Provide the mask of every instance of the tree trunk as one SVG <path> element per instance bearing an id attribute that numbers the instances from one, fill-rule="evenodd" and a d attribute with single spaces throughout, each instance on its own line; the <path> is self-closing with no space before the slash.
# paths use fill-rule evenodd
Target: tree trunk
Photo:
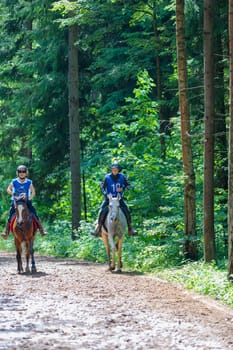
<path id="1" fill-rule="evenodd" d="M 204 249 L 205 261 L 209 262 L 216 259 L 215 237 L 214 228 L 214 76 L 213 43 L 213 26 L 214 4 L 214 0 L 205 0 L 204 3 L 204 116 L 205 124 L 204 147 L 204 201 L 203 205 L 204 211 L 204 221 L 203 225 L 204 237 Z"/>
<path id="2" fill-rule="evenodd" d="M 188 105 L 187 74 L 187 67 L 185 47 L 184 10 L 184 0 L 176 0 L 176 29 L 177 51 L 178 74 L 179 96 L 179 101 L 181 121 L 181 131 L 182 153 L 183 160 L 184 182 L 184 212 L 185 234 L 185 246 L 184 246 L 186 258 L 194 260 L 198 259 L 196 232 L 196 195 L 195 176 L 193 162 L 190 133 L 190 121 Z"/>
<path id="3" fill-rule="evenodd" d="M 78 37 L 78 30 L 77 25 L 72 25 L 69 29 L 69 53 L 68 57 L 69 63 L 68 77 L 69 97 L 69 123 L 70 145 L 70 155 L 71 177 L 71 184 L 72 206 L 72 237 L 74 240 L 80 224 L 81 216 L 81 183 L 80 160 L 80 142 L 79 119 L 78 77 L 78 52 L 76 44 Z"/>
<path id="4" fill-rule="evenodd" d="M 229 69 L 230 73 L 229 92 L 229 101 L 230 99 L 229 108 L 230 121 L 229 132 L 229 136 L 228 171 L 228 278 L 233 281 L 233 0 L 229 0 Z"/>

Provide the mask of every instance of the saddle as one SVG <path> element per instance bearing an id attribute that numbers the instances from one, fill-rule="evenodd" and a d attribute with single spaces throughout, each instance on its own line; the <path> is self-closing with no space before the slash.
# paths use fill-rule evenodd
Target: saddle
<path id="1" fill-rule="evenodd" d="M 33 224 L 33 228 L 34 232 L 38 230 L 36 229 L 40 229 L 39 228 L 38 224 L 34 216 L 32 216 Z M 10 223 L 10 232 L 13 232 L 13 229 L 14 223 L 16 219 L 16 215 L 14 215 L 11 220 Z"/>

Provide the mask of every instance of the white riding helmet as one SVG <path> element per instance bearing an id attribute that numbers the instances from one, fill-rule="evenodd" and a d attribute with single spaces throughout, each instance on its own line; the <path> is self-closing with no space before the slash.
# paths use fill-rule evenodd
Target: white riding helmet
<path id="1" fill-rule="evenodd" d="M 27 176 L 28 174 L 28 170 L 26 166 L 24 165 L 20 165 L 17 167 L 16 174 L 17 176 L 19 173 L 20 172 L 25 172 Z"/>

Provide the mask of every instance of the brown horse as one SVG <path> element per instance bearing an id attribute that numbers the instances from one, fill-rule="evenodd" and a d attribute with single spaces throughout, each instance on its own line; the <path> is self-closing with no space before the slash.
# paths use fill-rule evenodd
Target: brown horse
<path id="1" fill-rule="evenodd" d="M 35 227 L 34 229 L 32 214 L 30 213 L 26 203 L 26 196 L 27 195 L 23 194 L 15 198 L 15 204 L 16 216 L 13 223 L 13 227 L 12 232 L 13 230 L 14 239 L 16 250 L 16 256 L 18 268 L 18 273 L 23 272 L 22 257 L 23 252 L 25 252 L 26 262 L 26 268 L 25 272 L 28 273 L 30 272 L 29 264 L 29 260 L 31 256 L 31 271 L 32 273 L 36 272 L 36 269 L 34 255 L 34 249 L 33 247 L 36 231 Z"/>
<path id="2" fill-rule="evenodd" d="M 106 250 L 108 259 L 109 269 L 111 271 L 115 270 L 115 253 L 118 252 L 117 271 L 121 273 L 122 263 L 121 254 L 122 250 L 123 236 L 127 226 L 126 218 L 123 212 L 120 207 L 120 196 L 116 197 L 112 197 L 110 194 L 109 199 L 108 214 L 106 218 L 105 222 L 101 229 L 101 237 L 104 243 Z"/>

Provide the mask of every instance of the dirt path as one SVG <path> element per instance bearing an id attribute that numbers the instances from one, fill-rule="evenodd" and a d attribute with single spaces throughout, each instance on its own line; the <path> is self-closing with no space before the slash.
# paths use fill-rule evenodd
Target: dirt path
<path id="1" fill-rule="evenodd" d="M 55 259 L 42 256 L 36 256 L 37 267 L 38 271 L 35 275 L 17 275 L 16 270 L 15 254 L 0 252 L 1 283 L 0 292 L 0 350 L 6 349 L 43 350 L 57 349 L 68 350 L 107 350 L 111 349 L 148 350 L 156 349 L 175 350 L 216 350 L 233 349 L 233 310 L 223 306 L 207 298 L 200 297 L 155 278 L 124 272 L 120 274 L 111 273 L 106 271 L 106 266 L 65 259 Z"/>

